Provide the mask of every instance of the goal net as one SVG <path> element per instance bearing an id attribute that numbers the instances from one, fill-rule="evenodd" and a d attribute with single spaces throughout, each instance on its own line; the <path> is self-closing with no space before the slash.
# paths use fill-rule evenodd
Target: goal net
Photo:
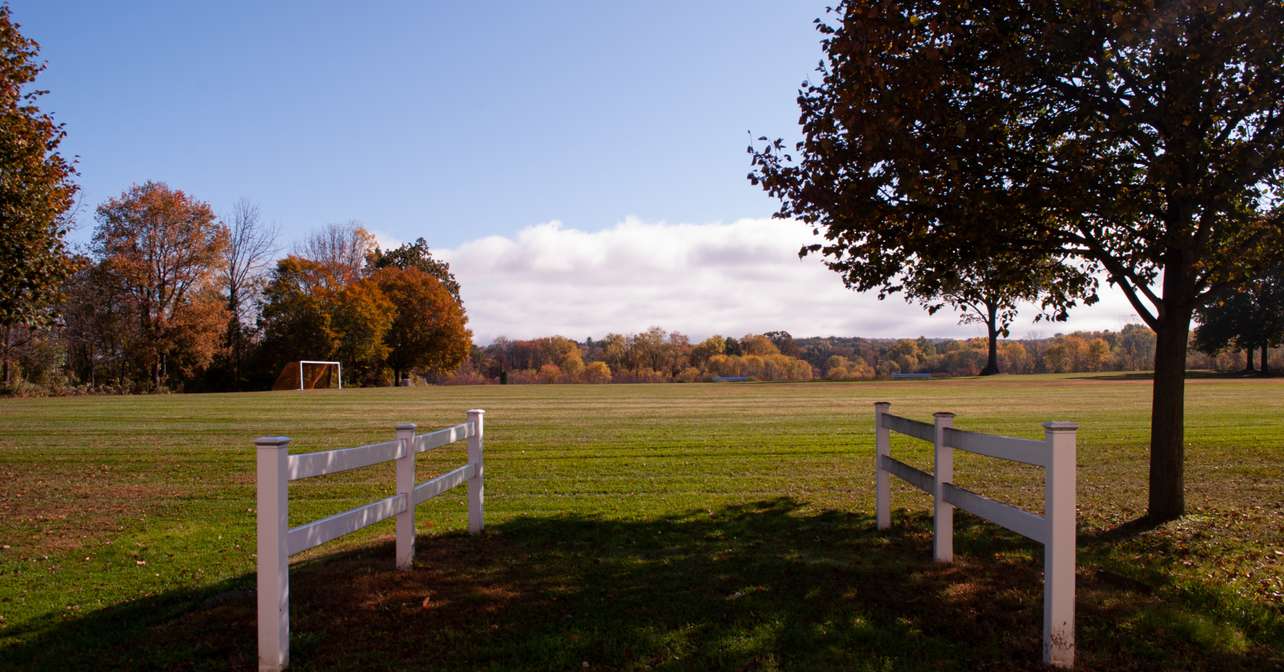
<path id="1" fill-rule="evenodd" d="M 301 360 L 286 364 L 283 368 L 273 386 L 273 390 L 283 390 L 328 389 L 335 388 L 342 389 L 341 372 L 341 364 L 335 361 Z"/>

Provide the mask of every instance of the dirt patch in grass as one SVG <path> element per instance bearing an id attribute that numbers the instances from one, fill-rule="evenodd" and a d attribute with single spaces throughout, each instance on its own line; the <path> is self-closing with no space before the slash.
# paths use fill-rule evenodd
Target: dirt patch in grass
<path id="1" fill-rule="evenodd" d="M 183 493 L 179 487 L 148 479 L 128 479 L 101 467 L 78 474 L 54 467 L 26 467 L 21 471 L 11 467 L 0 466 L 0 538 L 9 548 L 6 553 L 29 555 L 45 555 L 74 550 L 101 542 L 120 532 L 165 500 L 179 496 Z"/>

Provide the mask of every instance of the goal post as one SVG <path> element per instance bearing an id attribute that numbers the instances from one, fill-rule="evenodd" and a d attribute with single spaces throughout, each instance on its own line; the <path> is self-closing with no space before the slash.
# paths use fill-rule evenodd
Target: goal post
<path id="1" fill-rule="evenodd" d="M 338 385 L 338 389 L 342 390 L 342 374 L 341 363 L 337 361 L 301 360 L 298 362 L 299 388 L 300 391 L 306 389 L 304 370 L 305 365 L 334 366 L 336 373 L 336 378 Z"/>

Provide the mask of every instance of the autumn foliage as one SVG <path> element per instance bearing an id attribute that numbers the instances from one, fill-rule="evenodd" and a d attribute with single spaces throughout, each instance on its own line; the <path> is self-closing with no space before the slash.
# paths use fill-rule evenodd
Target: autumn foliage
<path id="1" fill-rule="evenodd" d="M 0 340 L 0 386 L 11 382 L 11 363 L 27 349 L 40 346 L 35 330 L 52 321 L 63 283 L 75 268 L 63 242 L 77 191 L 74 164 L 58 152 L 66 131 L 36 104 L 44 92 L 32 87 L 43 68 L 37 43 L 21 34 L 6 5 L 0 5 Z"/>
<path id="2" fill-rule="evenodd" d="M 687 336 L 676 332 L 668 333 L 657 327 L 635 335 L 608 334 L 604 339 L 581 343 L 559 336 L 513 341 L 503 337 L 476 353 L 472 367 L 483 372 L 492 380 L 509 383 L 625 383 L 700 382 L 730 378 L 763 381 L 809 381 L 817 375 L 814 367 L 802 359 L 782 354 L 775 344 L 764 335 L 750 334 L 738 340 L 717 335 L 693 345 Z"/>
<path id="3" fill-rule="evenodd" d="M 208 365 L 219 346 L 227 314 L 216 279 L 215 268 L 229 242 L 226 228 L 217 222 L 211 206 L 162 183 L 150 182 L 134 187 L 99 206 L 97 213 L 99 224 L 94 233 L 94 249 L 111 290 L 121 296 L 137 325 L 129 348 L 134 366 L 145 370 L 153 388 L 165 387 L 172 372 L 187 378 Z"/>
<path id="4" fill-rule="evenodd" d="M 463 308 L 440 279 L 414 266 L 375 268 L 369 264 L 356 271 L 350 260 L 355 255 L 321 255 L 315 260 L 291 254 L 278 262 L 264 292 L 262 315 L 263 337 L 261 370 L 273 371 L 297 359 L 334 359 L 344 362 L 346 377 L 358 384 L 390 384 L 414 372 L 429 377 L 454 372 L 467 357 L 472 343 Z"/>
<path id="5" fill-rule="evenodd" d="M 497 338 L 491 345 L 476 349 L 458 373 L 439 379 L 447 383 L 472 384 L 484 382 L 518 384 L 586 383 L 681 383 L 732 380 L 795 382 L 815 380 L 850 381 L 885 379 L 897 373 L 924 373 L 944 377 L 982 375 L 989 361 L 989 338 L 877 339 L 854 337 L 822 337 L 794 338 L 786 332 L 747 335 L 739 339 L 716 335 L 694 344 L 685 335 L 656 328 L 635 335 L 608 334 L 605 338 L 578 342 L 559 336 L 520 340 Z M 1146 370 L 1154 356 L 1155 336 L 1149 328 L 1134 324 L 1117 331 L 1078 332 L 1043 338 L 1000 340 L 997 345 L 997 358 L 1003 370 L 1015 374 L 1127 371 Z M 1234 350 L 1191 354 L 1187 364 L 1191 369 L 1234 370 L 1241 359 Z"/>

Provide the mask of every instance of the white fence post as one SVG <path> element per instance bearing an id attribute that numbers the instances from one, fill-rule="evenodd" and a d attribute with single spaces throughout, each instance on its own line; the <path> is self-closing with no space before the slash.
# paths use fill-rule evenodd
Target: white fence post
<path id="1" fill-rule="evenodd" d="M 287 468 L 289 438 L 280 436 L 256 438 L 256 445 L 257 593 L 258 656 L 260 672 L 279 672 L 288 664 L 289 632 L 289 596 L 287 533 L 288 529 L 288 479 Z"/>
<path id="2" fill-rule="evenodd" d="M 480 533 L 484 525 L 484 461 L 483 457 L 484 443 L 484 409 L 473 409 L 468 411 L 470 434 L 468 446 L 468 462 L 473 469 L 467 483 L 469 531 L 472 535 Z"/>
<path id="3" fill-rule="evenodd" d="M 1045 664 L 1066 668 L 1073 667 L 1075 650 L 1076 493 L 1076 424 L 1071 422 L 1044 422 L 1046 440 L 1050 454 L 1045 476 L 1045 516 L 1048 526 L 1047 542 L 1044 549 L 1045 573 L 1043 633 L 1043 660 Z"/>
<path id="4" fill-rule="evenodd" d="M 954 506 L 945 501 L 943 484 L 953 482 L 953 449 L 946 444 L 944 438 L 944 430 L 952 426 L 954 414 L 947 412 L 936 412 L 934 416 L 934 514 L 933 521 L 934 561 L 944 563 L 953 562 L 953 520 Z"/>
<path id="5" fill-rule="evenodd" d="M 882 530 L 890 528 L 890 475 L 882 469 L 880 464 L 881 456 L 890 456 L 890 431 L 884 426 L 882 417 L 890 408 L 890 402 L 875 402 L 875 430 L 876 447 L 875 460 L 876 482 L 876 513 L 877 529 Z"/>
<path id="6" fill-rule="evenodd" d="M 396 493 L 404 499 L 405 510 L 396 515 L 396 568 L 400 570 L 412 569 L 414 559 L 415 535 L 415 507 L 413 499 L 413 493 L 416 482 L 415 455 L 414 443 L 416 427 L 415 423 L 404 423 L 396 426 L 396 436 L 400 443 L 400 455 L 396 461 Z"/>

